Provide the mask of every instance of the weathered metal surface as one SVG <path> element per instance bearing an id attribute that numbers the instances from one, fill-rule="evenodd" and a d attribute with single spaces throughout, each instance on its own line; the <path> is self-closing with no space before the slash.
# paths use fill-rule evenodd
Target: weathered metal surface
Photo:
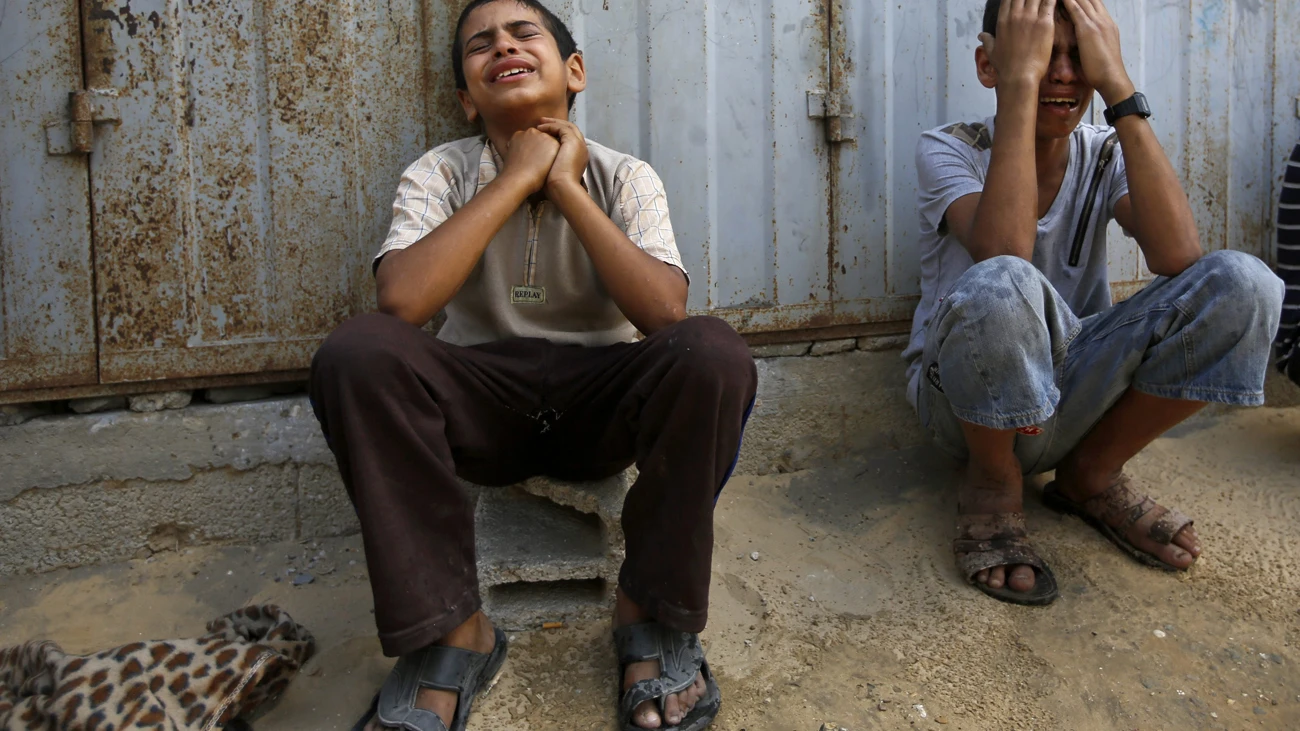
<path id="1" fill-rule="evenodd" d="M 812 319 L 834 319 L 828 263 L 830 167 L 823 119 L 809 118 L 807 92 L 827 89 L 827 14 L 822 1 L 723 3 L 706 0 L 582 0 L 573 7 L 573 26 L 587 60 L 589 90 L 577 98 L 578 123 L 591 138 L 648 160 L 665 180 L 679 245 L 693 280 L 689 304 L 694 311 L 710 311 L 752 331 L 812 325 Z"/>
<path id="2" fill-rule="evenodd" d="M 95 206 L 101 378 L 106 383 L 302 368 L 323 336 L 351 314 L 374 307 L 368 258 L 384 235 L 399 171 L 426 148 L 423 6 L 416 0 L 383 3 L 302 3 L 289 0 L 224 0 L 201 3 L 161 0 L 120 3 L 86 0 L 87 71 L 94 86 L 118 88 L 122 127 L 97 134 L 91 173 Z"/>
<path id="3" fill-rule="evenodd" d="M 399 171 L 428 147 L 472 132 L 455 100 L 448 54 L 453 23 L 467 0 L 309 3 L 288 0 L 140 1 L 83 0 L 84 80 L 78 72 L 75 6 L 68 0 L 10 0 L 0 15 L 2 83 L 15 111 L 0 120 L 5 154 L 0 179 L 0 390 L 30 394 L 95 381 L 93 306 L 98 306 L 99 375 L 104 384 L 301 370 L 324 334 L 350 314 L 374 308 L 369 259 L 384 234 Z M 578 97 L 577 120 L 590 137 L 651 161 L 666 182 L 681 250 L 693 277 L 690 308 L 717 314 L 748 333 L 907 321 L 919 293 L 913 149 L 919 132 L 943 122 L 992 114 L 995 100 L 975 79 L 972 60 L 982 4 L 976 0 L 933 4 L 859 0 L 723 3 L 712 0 L 567 0 L 554 6 L 571 24 L 588 62 L 589 90 Z M 1155 126 L 1186 184 L 1208 249 L 1232 247 L 1268 257 L 1280 161 L 1300 131 L 1293 100 L 1300 95 L 1300 50 L 1287 34 L 1300 24 L 1300 5 L 1283 0 L 1193 0 L 1185 3 L 1114 2 L 1131 71 L 1156 108 Z M 89 167 L 94 202 L 96 291 L 92 299 L 84 158 L 46 156 L 45 124 L 68 124 L 67 94 L 82 88 L 118 91 L 119 126 L 95 126 Z M 1149 276 L 1133 243 L 1112 231 L 1111 271 L 1121 295 Z M 841 115 L 834 129 L 810 115 L 809 92 L 822 94 L 814 112 Z"/>
<path id="4" fill-rule="evenodd" d="M 919 289 L 914 149 L 919 133 L 947 121 L 993 115 L 995 97 L 976 80 L 973 61 L 983 2 L 900 3 L 883 0 L 825 0 L 803 4 L 645 3 L 586 0 L 575 7 L 575 22 L 587 53 L 592 84 L 580 103 L 588 133 L 651 160 L 665 180 L 684 257 L 693 268 L 692 309 L 716 313 L 752 331 L 909 317 Z M 1109 2 L 1121 29 L 1130 71 L 1156 107 L 1155 127 L 1185 182 L 1207 249 L 1235 248 L 1269 258 L 1278 165 L 1299 132 L 1292 112 L 1300 87 L 1300 55 L 1285 29 L 1300 27 L 1300 5 L 1284 0 L 1201 0 L 1185 3 Z M 815 89 L 833 93 L 856 117 L 842 119 L 841 135 L 857 141 L 824 146 L 805 92 Z M 1150 277 L 1134 243 L 1112 230 L 1110 265 L 1118 293 L 1128 292 Z M 824 194 L 831 196 L 827 225 L 805 223 Z M 772 197 L 790 189 L 809 209 L 782 205 Z M 833 181 L 829 189 L 810 179 L 825 174 Z M 672 81 L 671 90 L 653 86 L 657 77 Z M 786 93 L 800 104 L 780 106 Z M 728 144 L 742 154 L 727 156 Z"/>
<path id="5" fill-rule="evenodd" d="M 0 3 L 0 130 L 0 391 L 94 383 L 96 375 L 92 287 L 90 268 L 90 224 L 86 158 L 48 156 L 45 125 L 56 123 L 67 125 L 69 93 L 82 88 L 76 4 L 66 0 L 12 0 Z"/>

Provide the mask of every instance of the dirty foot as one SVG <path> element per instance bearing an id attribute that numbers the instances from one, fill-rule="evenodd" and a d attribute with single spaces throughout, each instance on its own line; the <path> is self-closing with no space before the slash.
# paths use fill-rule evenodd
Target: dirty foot
<path id="1" fill-rule="evenodd" d="M 633 714 L 633 723 L 642 728 L 653 729 L 676 726 L 690 713 L 708 690 L 701 674 L 697 674 L 693 685 L 680 693 L 665 698 L 663 719 L 655 701 L 646 701 L 636 708 Z M 650 621 L 651 617 L 622 593 L 620 588 L 616 594 L 614 628 Z M 623 681 L 624 692 L 638 681 L 656 678 L 660 676 L 660 664 L 657 660 L 628 664 Z"/>
<path id="2" fill-rule="evenodd" d="M 1130 479 L 1121 471 L 1106 471 L 1088 470 L 1068 460 L 1056 470 L 1056 486 L 1062 496 L 1083 507 L 1088 513 L 1101 520 L 1123 536 L 1133 547 L 1174 568 L 1186 569 L 1198 558 L 1202 550 L 1198 536 L 1192 525 L 1188 524 L 1175 533 L 1171 542 L 1161 543 L 1150 536 L 1151 528 L 1166 512 L 1156 507 L 1125 528 L 1127 511 L 1123 505 L 1111 504 L 1115 500 L 1097 501 L 1085 506 L 1085 501 L 1118 485 L 1128 489 Z"/>
<path id="3" fill-rule="evenodd" d="M 480 610 L 435 644 L 461 648 L 484 654 L 490 654 L 495 646 L 495 637 L 493 625 Z M 433 711 L 443 720 L 445 726 L 450 728 L 457 709 L 458 693 L 422 688 L 417 695 L 415 706 L 421 709 Z M 365 726 L 365 731 L 379 731 L 383 729 L 398 728 L 381 725 L 376 717 Z"/>
<path id="4" fill-rule="evenodd" d="M 1023 490 L 1023 480 L 1017 465 L 1015 471 L 1004 470 L 1001 474 L 995 474 L 972 463 L 968 465 L 958 489 L 958 514 L 963 515 L 1000 514 L 1021 514 L 1023 510 L 1022 494 Z M 1028 593 L 1035 587 L 1035 572 L 1031 566 L 1023 564 L 1005 565 L 979 571 L 975 577 L 976 581 L 995 589 L 1005 586 L 1015 592 Z"/>

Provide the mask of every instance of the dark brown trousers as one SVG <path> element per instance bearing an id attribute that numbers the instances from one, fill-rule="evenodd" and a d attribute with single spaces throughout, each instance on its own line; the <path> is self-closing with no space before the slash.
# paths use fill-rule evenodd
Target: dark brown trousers
<path id="1" fill-rule="evenodd" d="M 688 318 L 639 342 L 600 347 L 561 346 L 539 339 L 511 339 L 470 347 L 452 346 L 392 316 L 367 314 L 345 323 L 328 338 L 313 360 L 309 393 L 360 520 L 375 603 L 376 622 L 385 655 L 400 656 L 433 643 L 479 610 L 472 502 L 456 476 L 487 486 L 507 485 L 538 474 L 575 481 L 612 476 L 635 462 L 641 474 L 628 493 L 622 515 L 627 551 L 618 582 L 626 595 L 662 623 L 681 631 L 699 632 L 706 624 L 711 565 L 714 503 L 736 460 L 744 423 L 756 392 L 756 369 L 743 339 L 722 320 L 706 317 Z"/>

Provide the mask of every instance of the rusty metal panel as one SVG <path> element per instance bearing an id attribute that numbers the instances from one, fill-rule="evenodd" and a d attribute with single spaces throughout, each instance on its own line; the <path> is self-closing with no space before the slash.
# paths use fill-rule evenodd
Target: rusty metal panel
<path id="1" fill-rule="evenodd" d="M 664 179 L 680 248 L 692 278 L 690 309 L 722 316 L 740 329 L 753 332 L 841 324 L 864 316 L 838 311 L 829 269 L 830 157 L 822 120 L 808 117 L 808 92 L 827 90 L 827 13 L 824 1 L 721 3 L 711 0 L 582 0 L 571 7 L 573 28 L 587 60 L 589 90 L 577 98 L 577 121 L 589 137 L 648 160 Z"/>
<path id="2" fill-rule="evenodd" d="M 1300 94 L 1300 53 L 1291 36 L 1300 24 L 1300 4 L 1286 0 L 1193 0 L 1185 4 L 1146 0 L 1111 0 L 1107 4 L 1121 29 L 1127 64 L 1137 86 L 1148 94 L 1156 113 L 1153 123 L 1190 197 L 1206 249 L 1232 248 L 1272 259 L 1273 214 L 1283 162 L 1297 136 L 1296 99 Z M 978 0 L 947 0 L 935 4 L 890 2 L 886 0 L 832 0 L 831 73 L 842 74 L 854 116 L 856 142 L 834 147 L 834 294 L 837 312 L 847 303 L 873 303 L 878 311 L 896 315 L 919 290 L 913 149 L 921 131 L 958 119 L 980 119 L 995 112 L 995 96 L 977 82 L 973 59 L 984 4 Z M 1110 268 L 1117 295 L 1124 296 L 1151 278 L 1135 243 L 1113 227 L 1110 238 Z M 1103 124 L 1100 98 L 1094 102 L 1093 123 Z"/>
<path id="3" fill-rule="evenodd" d="M 105 383 L 205 376 L 303 368 L 323 336 L 351 314 L 374 307 L 368 257 L 386 232 L 393 189 L 401 169 L 426 148 L 425 8 L 420 1 L 308 3 L 285 0 L 222 0 L 200 3 L 146 0 L 126 4 L 84 0 L 88 84 L 119 89 L 120 127 L 98 134 L 92 164 L 101 378 Z"/>
<path id="4" fill-rule="evenodd" d="M 47 155 L 46 124 L 56 134 L 69 135 L 69 94 L 83 88 L 76 2 L 72 0 L 12 0 L 0 4 L 0 131 L 0 391 L 77 385 L 96 382 L 92 279 L 90 269 L 90 223 L 86 159 L 81 155 Z"/>

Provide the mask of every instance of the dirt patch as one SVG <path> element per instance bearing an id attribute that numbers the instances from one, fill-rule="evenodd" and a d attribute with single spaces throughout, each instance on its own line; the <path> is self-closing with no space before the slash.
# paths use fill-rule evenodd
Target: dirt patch
<path id="1" fill-rule="evenodd" d="M 719 501 L 711 622 L 705 638 L 725 696 L 718 731 L 816 731 L 828 722 L 848 730 L 940 727 L 957 729 L 1300 728 L 1300 566 L 1295 549 L 1300 518 L 1300 409 L 1264 409 L 1201 420 L 1156 443 L 1131 465 L 1136 482 L 1197 518 L 1206 553 L 1191 573 L 1172 575 L 1140 567 L 1083 524 L 1031 505 L 1027 518 L 1034 540 L 1062 584 L 1063 598 L 1045 610 L 996 603 L 960 582 L 948 548 L 953 528 L 953 466 L 926 449 L 887 452 L 785 475 L 736 478 Z M 145 637 L 196 635 L 206 620 L 248 601 L 278 601 L 317 635 L 322 650 L 272 713 L 257 723 L 259 731 L 348 729 L 390 667 L 374 638 L 368 584 L 358 538 L 304 545 L 187 549 L 121 565 L 6 579 L 0 587 L 0 646 L 41 636 L 56 639 L 72 651 L 98 649 Z M 614 661 L 606 623 L 516 634 L 503 680 L 479 705 L 471 728 L 540 731 L 613 729 Z M 311 572 L 312 582 L 294 586 L 294 575 Z"/>

